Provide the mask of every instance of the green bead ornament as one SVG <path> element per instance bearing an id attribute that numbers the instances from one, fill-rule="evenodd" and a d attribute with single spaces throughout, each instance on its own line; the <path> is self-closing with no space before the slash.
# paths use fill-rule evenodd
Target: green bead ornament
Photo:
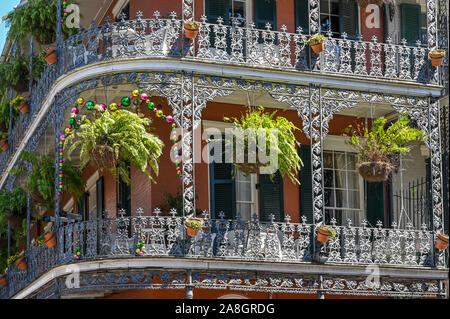
<path id="1" fill-rule="evenodd" d="M 95 105 L 96 104 L 92 101 L 87 101 L 85 106 L 87 106 L 85 107 L 89 110 L 92 110 Z"/>
<path id="2" fill-rule="evenodd" d="M 122 106 L 126 107 L 130 105 L 131 103 L 131 101 L 129 97 L 125 97 L 123 98 L 122 98 L 121 102 Z"/>

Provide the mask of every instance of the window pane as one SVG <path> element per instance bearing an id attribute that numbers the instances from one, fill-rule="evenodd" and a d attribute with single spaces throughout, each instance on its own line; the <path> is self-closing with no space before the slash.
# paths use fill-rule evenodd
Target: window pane
<path id="1" fill-rule="evenodd" d="M 251 204 L 247 203 L 236 203 L 236 205 L 237 213 L 241 213 L 241 216 L 243 220 L 250 220 L 251 216 Z"/>
<path id="2" fill-rule="evenodd" d="M 324 150 L 323 154 L 324 164 L 324 168 L 333 168 L 333 153 L 331 152 L 325 152 Z"/>
<path id="3" fill-rule="evenodd" d="M 324 187 L 334 187 L 333 170 L 324 169 Z"/>
<path id="4" fill-rule="evenodd" d="M 348 191 L 348 206 L 346 207 L 353 208 L 360 208 L 359 197 L 359 192 L 357 191 Z"/>
<path id="5" fill-rule="evenodd" d="M 251 180 L 251 175 L 245 176 L 242 172 L 238 172 L 236 175 L 236 200 L 239 201 L 251 201 Z"/>
<path id="6" fill-rule="evenodd" d="M 329 4 L 327 0 L 321 0 L 320 3 L 320 12 L 323 13 L 329 13 Z"/>
<path id="7" fill-rule="evenodd" d="M 325 199 L 325 206 L 328 207 L 334 207 L 335 202 L 334 195 L 334 190 L 332 189 L 325 189 L 325 195 L 324 193 Z"/>
<path id="8" fill-rule="evenodd" d="M 343 190 L 336 190 L 336 207 L 344 207 L 344 199 L 345 191 Z"/>
<path id="9" fill-rule="evenodd" d="M 339 1 L 341 0 L 332 0 L 330 1 L 331 7 L 331 14 L 338 15 L 339 15 L 340 11 L 339 13 Z M 345 12 L 344 13 L 345 15 Z"/>
<path id="10" fill-rule="evenodd" d="M 350 171 L 347 172 L 347 177 L 348 189 L 354 189 L 358 190 L 359 188 L 359 177 L 358 173 Z"/>
<path id="11" fill-rule="evenodd" d="M 338 188 L 347 188 L 346 177 L 346 172 L 344 171 L 334 171 L 335 175 L 335 187 Z"/>
<path id="12" fill-rule="evenodd" d="M 334 155 L 334 168 L 339 169 L 344 169 L 345 167 L 345 153 L 341 152 L 335 152 Z"/>
<path id="13" fill-rule="evenodd" d="M 331 31 L 334 32 L 339 33 L 340 31 L 339 21 L 339 17 L 337 16 L 331 16 Z"/>
<path id="14" fill-rule="evenodd" d="M 346 154 L 347 158 L 347 165 L 346 169 L 351 170 L 356 170 L 356 155 L 354 154 L 348 153 Z"/>

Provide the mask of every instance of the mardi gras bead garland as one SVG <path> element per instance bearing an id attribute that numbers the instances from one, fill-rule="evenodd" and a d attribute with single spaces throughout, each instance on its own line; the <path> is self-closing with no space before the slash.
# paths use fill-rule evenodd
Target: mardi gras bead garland
<path id="1" fill-rule="evenodd" d="M 143 255 L 146 251 L 145 243 L 142 236 L 141 230 L 138 230 L 137 235 L 136 251 L 136 255 L 140 256 L 144 256 Z"/>
<path id="2" fill-rule="evenodd" d="M 66 10 L 67 6 L 67 1 L 63 1 L 62 5 L 63 11 L 62 20 L 61 18 L 61 23 L 64 23 L 67 18 L 67 8 Z"/>
<path id="3" fill-rule="evenodd" d="M 184 180 L 183 179 L 180 165 L 182 153 L 181 147 L 179 150 L 177 142 L 176 125 L 172 116 L 170 115 L 165 115 L 160 104 L 156 106 L 154 102 L 150 101 L 149 95 L 138 89 L 132 91 L 131 95 L 128 97 L 123 97 L 120 103 L 112 103 L 107 107 L 104 103 L 97 104 L 92 101 L 85 101 L 83 97 L 78 98 L 71 111 L 71 116 L 68 121 L 68 126 L 60 137 L 59 148 L 59 161 L 58 196 L 62 196 L 63 190 L 63 165 L 64 161 L 63 154 L 63 150 L 64 142 L 69 135 L 73 133 L 74 130 L 79 128 L 81 124 L 77 119 L 80 107 L 91 111 L 103 113 L 107 109 L 113 112 L 122 107 L 128 107 L 133 103 L 137 106 L 143 102 L 147 104 L 147 108 L 153 112 L 159 118 L 161 118 L 171 125 L 171 129 L 170 140 L 174 143 L 172 148 L 174 157 L 175 158 L 176 172 L 180 181 Z"/>
<path id="4" fill-rule="evenodd" d="M 79 260 L 81 255 L 80 238 L 80 232 L 77 232 L 76 235 L 76 239 L 74 245 L 74 258 L 75 260 Z"/>

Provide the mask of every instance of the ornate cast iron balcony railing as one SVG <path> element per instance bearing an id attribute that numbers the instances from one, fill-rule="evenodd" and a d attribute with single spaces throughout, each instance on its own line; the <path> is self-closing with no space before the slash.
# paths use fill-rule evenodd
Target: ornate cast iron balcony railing
<path id="1" fill-rule="evenodd" d="M 360 227 L 352 226 L 349 220 L 346 227 L 332 223 L 338 234 L 321 247 L 312 239 L 312 232 L 318 232 L 303 216 L 301 223 L 291 223 L 288 215 L 283 222 L 261 222 L 255 218 L 250 221 L 241 220 L 239 216 L 234 220 L 221 219 L 210 219 L 207 211 L 202 215 L 203 226 L 196 237 L 187 237 L 184 225 L 185 218 L 176 216 L 176 211 L 172 210 L 170 216 L 160 216 L 160 210 L 156 209 L 152 216 L 142 216 L 142 209 L 137 209 L 138 216 L 93 220 L 67 224 L 57 230 L 57 244 L 54 248 L 34 247 L 25 254 L 29 269 L 21 271 L 15 266 L 9 268 L 6 275 L 8 286 L 0 289 L 0 297 L 5 298 L 11 297 L 44 273 L 59 265 L 108 258 L 176 257 L 181 258 L 199 258 L 254 262 L 269 261 L 274 262 L 307 264 L 315 261 L 316 252 L 321 251 L 320 262 L 332 265 L 375 265 L 405 268 L 429 269 L 433 267 L 443 268 L 447 267 L 444 260 L 432 261 L 435 237 L 425 226 L 420 230 L 414 230 L 411 226 L 406 229 L 384 229 L 380 221 L 375 228 L 367 227 L 365 220 Z M 136 253 L 136 247 L 139 231 L 146 248 L 143 257 Z M 74 259 L 78 246 L 81 252 L 79 261 Z"/>
<path id="2" fill-rule="evenodd" d="M 415 82 L 437 84 L 443 82 L 436 68 L 431 66 L 428 57 L 428 49 L 420 45 L 408 46 L 404 41 L 400 44 L 395 44 L 389 39 L 384 43 L 379 43 L 375 37 L 369 41 L 351 39 L 344 33 L 340 39 L 331 37 L 331 32 L 325 38 L 325 50 L 319 55 L 314 54 L 305 43 L 309 37 L 298 28 L 297 33 L 289 33 L 283 25 L 280 31 L 272 31 L 269 24 L 265 30 L 256 29 L 253 23 L 246 27 L 241 27 L 235 20 L 231 26 L 223 25 L 223 20 L 219 18 L 217 24 L 206 23 L 206 17 L 202 17 L 202 23 L 196 40 L 183 40 L 183 32 L 182 21 L 177 19 L 174 12 L 169 19 L 160 19 L 160 13 L 155 11 L 153 19 L 141 19 L 141 13 L 136 20 L 108 23 L 98 26 L 93 25 L 87 30 L 83 30 L 58 45 L 58 64 L 47 67 L 32 90 L 29 115 L 22 116 L 13 128 L 9 138 L 10 150 L 0 153 L 0 173 L 4 170 L 9 160 L 16 150 L 23 136 L 53 85 L 58 78 L 78 68 L 99 62 L 138 58 L 168 58 L 210 62 L 231 65 L 257 67 L 277 70 L 304 71 L 316 73 L 358 77 L 362 79 L 384 79 L 409 83 Z"/>

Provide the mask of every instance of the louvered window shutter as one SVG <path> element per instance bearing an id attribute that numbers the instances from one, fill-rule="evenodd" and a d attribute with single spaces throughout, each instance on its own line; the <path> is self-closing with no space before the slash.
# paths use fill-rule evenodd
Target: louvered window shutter
<path id="1" fill-rule="evenodd" d="M 299 152 L 300 157 L 304 165 L 300 171 L 300 216 L 306 216 L 308 223 L 313 223 L 313 205 L 312 182 L 311 157 L 311 145 L 301 145 Z"/>
<path id="2" fill-rule="evenodd" d="M 411 4 L 407 4 L 401 3 L 401 38 L 406 40 L 409 45 L 415 45 L 415 42 L 420 39 L 421 29 L 421 9 L 420 5 Z"/>
<path id="3" fill-rule="evenodd" d="M 261 216 L 261 221 L 270 221 L 270 215 L 274 215 L 275 219 L 273 220 L 279 222 L 284 222 L 284 209 L 283 186 L 283 180 L 278 170 L 271 181 L 270 175 L 266 174 L 260 174 L 259 177 L 260 194 Z"/>
<path id="4" fill-rule="evenodd" d="M 367 200 L 366 201 L 366 210 L 367 214 L 366 218 L 372 227 L 375 227 L 379 219 L 385 226 L 386 224 L 384 211 L 385 207 L 384 182 L 369 182 L 365 181 L 366 196 Z"/>
<path id="5" fill-rule="evenodd" d="M 339 4 L 340 28 L 340 33 L 347 33 L 349 39 L 356 39 L 356 35 L 358 32 L 358 7 L 355 0 L 340 0 Z"/>
<path id="6" fill-rule="evenodd" d="M 255 22 L 256 28 L 261 29 L 265 29 L 265 25 L 269 22 L 272 26 L 272 30 L 276 30 L 276 0 L 254 0 L 254 12 Z"/>

